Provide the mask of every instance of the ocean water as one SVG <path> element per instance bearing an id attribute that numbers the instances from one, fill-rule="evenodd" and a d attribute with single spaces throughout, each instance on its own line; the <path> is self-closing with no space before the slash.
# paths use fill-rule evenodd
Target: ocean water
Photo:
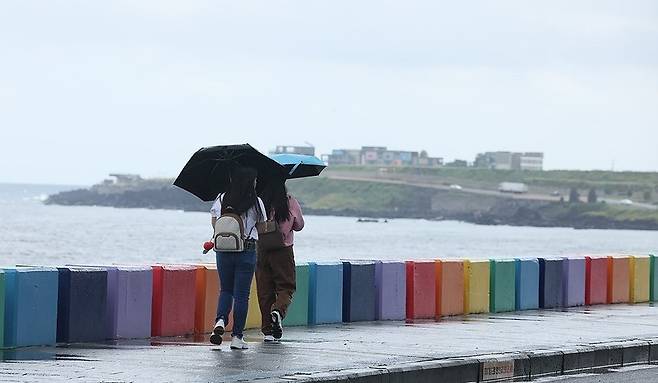
<path id="1" fill-rule="evenodd" d="M 18 264 L 51 265 L 74 264 L 133 264 L 214 262 L 214 253 L 203 255 L 201 251 L 202 243 L 211 237 L 210 214 L 177 211 L 96 207 L 45 206 L 41 201 L 46 195 L 70 187 L 6 185 L 0 184 L 0 267 Z M 387 223 L 358 223 L 355 217 L 306 216 L 306 229 L 296 235 L 295 253 L 297 261 L 327 261 L 345 259 L 378 259 L 395 260 L 449 258 L 467 258 L 476 259 L 623 253 L 630 254 L 645 254 L 658 250 L 658 231 L 578 230 L 566 228 L 544 228 L 497 226 L 482 226 L 452 221 L 435 222 L 422 220 L 403 219 L 391 220 Z"/>

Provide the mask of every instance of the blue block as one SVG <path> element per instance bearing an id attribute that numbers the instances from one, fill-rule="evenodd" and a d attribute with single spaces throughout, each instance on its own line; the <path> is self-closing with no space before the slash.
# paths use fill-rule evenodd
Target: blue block
<path id="1" fill-rule="evenodd" d="M 343 265 L 339 262 L 324 262 L 320 263 L 309 263 L 309 324 L 338 323 L 342 322 L 343 272 Z"/>
<path id="2" fill-rule="evenodd" d="M 4 347 L 18 347 L 44 345 L 54 345 L 56 341 L 57 305 L 58 287 L 58 274 L 56 269 L 52 268 L 22 267 L 15 269 L 5 269 L 5 306 Z"/>
<path id="3" fill-rule="evenodd" d="M 376 317 L 375 263 L 364 261 L 345 261 L 343 264 L 343 310 L 342 314 L 343 322 L 368 321 L 374 321 Z"/>
<path id="4" fill-rule="evenodd" d="M 539 308 L 557 308 L 563 306 L 563 260 L 560 258 L 540 258 L 539 261 L 540 268 L 539 283 Z"/>
<path id="5" fill-rule="evenodd" d="M 107 271 L 99 268 L 65 267 L 59 267 L 59 284 L 57 326 L 57 341 L 67 343 L 101 341 L 107 338 Z"/>
<path id="6" fill-rule="evenodd" d="M 515 277 L 516 285 L 516 310 L 531 310 L 539 308 L 539 261 L 536 259 L 516 259 L 516 273 Z"/>

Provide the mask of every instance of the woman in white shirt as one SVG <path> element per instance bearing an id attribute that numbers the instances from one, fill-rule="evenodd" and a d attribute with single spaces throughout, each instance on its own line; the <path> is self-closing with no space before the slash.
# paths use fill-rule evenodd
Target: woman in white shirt
<path id="1" fill-rule="evenodd" d="M 259 237 L 255 226 L 257 222 L 266 220 L 264 206 L 255 189 L 257 173 L 255 169 L 247 167 L 241 167 L 234 170 L 231 174 L 231 181 L 227 192 L 219 195 L 211 209 L 211 222 L 214 229 L 217 220 L 222 214 L 231 213 L 239 215 L 244 223 L 245 246 L 243 252 L 216 252 L 216 259 L 221 288 L 217 308 L 216 324 L 209 341 L 220 346 L 232 306 L 234 310 L 231 349 L 247 349 L 248 345 L 243 339 L 243 332 L 246 321 L 250 289 L 255 270 L 256 260 L 256 242 Z"/>

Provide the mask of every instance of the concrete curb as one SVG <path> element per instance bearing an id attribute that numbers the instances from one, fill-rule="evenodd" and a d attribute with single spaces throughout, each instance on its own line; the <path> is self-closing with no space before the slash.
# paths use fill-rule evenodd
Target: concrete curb
<path id="1" fill-rule="evenodd" d="M 460 383 L 515 381 L 523 381 L 545 376 L 553 376 L 582 372 L 590 372 L 598 369 L 658 363 L 658 338 L 625 340 L 583 345 L 562 349 L 547 349 L 525 352 L 492 354 L 440 359 L 386 366 L 374 366 L 356 369 L 310 373 L 299 373 L 274 379 L 266 379 L 261 382 L 291 383 L 295 382 L 352 383 L 393 383 L 404 382 L 427 383 L 440 381 Z"/>

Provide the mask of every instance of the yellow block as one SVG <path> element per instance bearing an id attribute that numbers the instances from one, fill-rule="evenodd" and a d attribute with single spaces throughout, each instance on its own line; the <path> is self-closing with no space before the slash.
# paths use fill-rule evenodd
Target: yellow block
<path id="1" fill-rule="evenodd" d="M 260 329 L 262 321 L 261 313 L 258 302 L 258 298 L 255 277 L 253 277 L 250 291 L 248 312 L 246 322 L 245 329 Z"/>
<path id="2" fill-rule="evenodd" d="M 649 302 L 650 261 L 650 257 L 646 256 L 630 256 L 630 276 L 629 280 L 630 284 L 630 302 L 634 303 L 645 302 Z"/>
<path id="3" fill-rule="evenodd" d="M 490 260 L 482 260 L 470 261 L 466 260 L 464 263 L 464 309 L 466 313 L 484 313 L 489 312 L 490 267 Z"/>

